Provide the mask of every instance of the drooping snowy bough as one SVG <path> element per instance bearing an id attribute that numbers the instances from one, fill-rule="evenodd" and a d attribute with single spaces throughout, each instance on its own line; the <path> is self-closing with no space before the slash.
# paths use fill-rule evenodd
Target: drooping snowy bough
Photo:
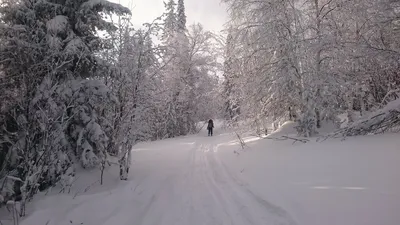
<path id="1" fill-rule="evenodd" d="M 105 86 L 101 78 L 107 75 L 108 65 L 98 57 L 98 53 L 106 47 L 105 41 L 98 36 L 98 31 L 111 31 L 117 29 L 113 24 L 105 19 L 104 14 L 130 14 L 129 10 L 121 5 L 102 0 L 67 0 L 63 1 L 49 0 L 23 0 L 19 1 L 5 0 L 0 4 L 0 83 L 2 92 L 0 98 L 2 103 L 0 109 L 0 179 L 9 176 L 17 177 L 20 181 L 15 182 L 11 191 L 1 187 L 0 191 L 3 199 L 10 199 L 19 196 L 21 200 L 20 214 L 24 215 L 25 204 L 38 190 L 42 190 L 60 182 L 69 186 L 74 175 L 74 164 L 79 161 L 84 168 L 102 165 L 107 160 L 109 135 L 112 130 L 107 117 L 107 110 L 116 102 L 107 86 Z"/>
<path id="2" fill-rule="evenodd" d="M 347 127 L 337 131 L 332 134 L 328 135 L 328 137 L 341 137 L 362 135 L 375 134 L 383 133 L 387 131 L 400 131 L 400 99 L 398 99 L 388 103 L 386 106 L 379 110 L 351 124 Z"/>

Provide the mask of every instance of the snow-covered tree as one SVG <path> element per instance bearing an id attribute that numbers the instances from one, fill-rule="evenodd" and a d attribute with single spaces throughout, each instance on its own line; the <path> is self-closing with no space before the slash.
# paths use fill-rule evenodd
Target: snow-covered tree
<path id="1" fill-rule="evenodd" d="M 204 110 L 198 108 L 199 103 L 204 100 L 204 93 L 199 90 L 205 90 L 202 82 L 208 81 L 212 91 L 218 84 L 212 77 L 217 69 L 216 64 L 216 58 L 212 52 L 212 35 L 204 30 L 200 25 L 194 25 L 188 30 L 186 26 L 186 19 L 184 1 L 179 0 L 176 11 L 174 1 L 169 1 L 166 5 L 166 12 L 164 15 L 164 21 L 162 41 L 164 50 L 162 59 L 164 66 L 162 72 L 162 90 L 164 90 L 162 97 L 164 102 L 160 108 L 164 110 L 164 114 L 161 120 L 163 137 L 171 137 L 188 134 L 196 131 L 196 124 L 199 119 L 199 111 L 204 112 Z"/>
<path id="2" fill-rule="evenodd" d="M 59 184 L 64 191 L 73 184 L 76 167 L 99 168 L 102 182 L 104 169 L 109 163 L 110 157 L 117 157 L 120 165 L 120 178 L 125 181 L 129 171 L 132 146 L 139 141 L 159 139 L 196 132 L 196 123 L 218 114 L 219 84 L 217 77 L 218 66 L 213 35 L 197 24 L 187 30 L 184 3 L 180 0 L 176 11 L 174 0 L 166 2 L 166 12 L 162 25 L 157 19 L 142 29 L 134 29 L 130 21 L 130 11 L 121 5 L 102 0 L 25 0 L 17 1 L 5 0 L 0 3 L 0 85 L 2 89 L 0 96 L 0 180 L 4 184 L 0 189 L 0 199 L 22 197 L 20 214 L 24 214 L 25 203 L 38 191 Z M 154 36 L 162 42 L 156 45 L 153 41 Z"/>
<path id="3" fill-rule="evenodd" d="M 236 122 L 240 113 L 239 99 L 237 87 L 238 87 L 235 83 L 237 79 L 238 72 L 235 67 L 235 61 L 237 62 L 235 55 L 235 48 L 234 44 L 235 44 L 234 34 L 232 28 L 228 29 L 228 34 L 226 40 L 225 46 L 224 65 L 224 71 L 223 75 L 224 77 L 224 81 L 223 85 L 224 89 L 223 93 L 225 101 L 224 104 L 224 118 L 232 123 Z"/>
<path id="4" fill-rule="evenodd" d="M 73 177 L 73 163 L 79 161 L 85 167 L 92 167 L 100 164 L 107 159 L 108 125 L 103 116 L 108 104 L 115 102 L 109 90 L 98 78 L 104 77 L 107 65 L 95 54 L 106 47 L 102 39 L 97 36 L 98 30 L 111 31 L 117 28 L 103 16 L 112 13 L 123 14 L 130 13 L 128 9 L 120 5 L 106 1 L 88 0 L 75 1 L 71 0 L 62 1 L 50 0 L 3 1 L 0 8 L 1 22 L 1 38 L 0 61 L 2 70 L 1 83 L 6 83 L 6 93 L 19 92 L 15 93 L 16 99 L 2 111 L 1 125 L 5 127 L 1 132 L 2 152 L 7 155 L 2 163 L 8 168 L 7 173 L 19 178 L 22 182 L 20 187 L 16 191 L 22 194 L 21 211 L 22 216 L 26 200 L 32 197 L 38 189 L 43 189 L 56 183 L 66 174 Z M 0 174 L 1 178 L 8 174 Z"/>
<path id="5" fill-rule="evenodd" d="M 186 16 L 185 11 L 184 0 L 178 0 L 177 13 L 177 31 L 180 32 L 185 32 L 186 30 Z"/>
<path id="6" fill-rule="evenodd" d="M 218 76 L 218 72 L 220 71 L 220 66 L 218 62 L 218 58 L 221 53 L 218 46 L 215 41 L 215 34 L 205 30 L 201 24 L 192 24 L 188 30 L 188 56 L 187 60 L 188 68 L 188 72 L 185 77 L 185 81 L 187 90 L 187 110 L 190 122 L 191 122 L 193 127 L 197 121 L 202 121 L 220 116 L 221 106 L 222 103 L 220 86 L 221 86 Z"/>
<path id="7" fill-rule="evenodd" d="M 396 2 L 386 0 L 372 1 L 367 0 L 353 1 L 331 0 L 288 1 L 270 0 L 261 1 L 225 0 L 228 5 L 231 19 L 230 26 L 235 38 L 234 49 L 238 67 L 234 70 L 239 76 L 235 83 L 236 89 L 243 91 L 240 98 L 245 99 L 240 106 L 243 117 L 257 118 L 266 117 L 276 122 L 293 118 L 299 122 L 299 133 L 307 136 L 316 134 L 318 129 L 325 120 L 336 120 L 337 115 L 347 113 L 350 121 L 355 119 L 352 112 L 358 111 L 363 115 L 380 105 L 383 97 L 392 90 L 396 90 L 399 86 L 397 77 L 398 59 L 398 6 Z"/>
<path id="8" fill-rule="evenodd" d="M 143 95 L 150 84 L 148 83 L 148 79 L 157 63 L 153 53 L 151 37 L 158 28 L 157 24 L 148 24 L 147 30 L 137 30 L 133 29 L 129 18 L 120 18 L 119 23 L 119 29 L 111 34 L 110 39 L 114 48 L 110 51 L 103 52 L 103 57 L 113 64 L 110 74 L 105 80 L 107 85 L 111 90 L 117 101 L 109 115 L 112 126 L 111 139 L 108 147 L 113 154 L 119 157 L 120 165 L 120 173 L 121 179 L 127 179 L 127 173 L 131 161 L 130 156 L 130 152 L 134 144 L 141 140 L 149 140 L 152 136 L 151 131 L 146 128 L 152 125 L 146 123 L 145 115 L 148 104 L 151 97 Z"/>
<path id="9" fill-rule="evenodd" d="M 162 40 L 167 44 L 171 44 L 172 43 L 175 36 L 175 32 L 177 31 L 177 21 L 176 12 L 175 8 L 176 4 L 174 0 L 169 0 L 168 3 L 164 3 L 166 12 L 165 13 L 164 23 Z"/>

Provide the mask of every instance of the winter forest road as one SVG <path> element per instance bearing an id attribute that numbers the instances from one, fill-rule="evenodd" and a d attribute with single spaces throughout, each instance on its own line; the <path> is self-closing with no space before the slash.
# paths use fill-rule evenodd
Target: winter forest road
<path id="1" fill-rule="evenodd" d="M 91 171 L 78 171 L 71 191 L 59 194 L 59 189 L 54 189 L 48 194 L 43 193 L 36 196 L 33 202 L 29 204 L 27 216 L 20 224 L 25 225 L 378 225 L 400 225 L 400 178 L 399 153 L 400 140 L 397 133 L 378 136 L 356 137 L 345 141 L 337 140 L 330 140 L 320 143 L 315 142 L 306 144 L 258 139 L 253 137 L 244 137 L 247 147 L 242 151 L 234 134 L 217 129 L 214 137 L 208 137 L 205 130 L 195 135 L 139 144 L 133 149 L 131 166 L 128 181 L 119 181 L 118 166 L 109 166 L 105 172 L 103 185 L 99 185 L 100 172 L 96 169 Z M 1 223 L 6 225 L 14 224 L 2 219 L 0 214 Z"/>
<path id="2" fill-rule="evenodd" d="M 237 179 L 229 171 L 220 159 L 219 151 L 232 140 L 232 136 L 223 134 L 212 137 L 195 137 L 183 138 L 179 141 L 172 142 L 166 141 L 164 146 L 159 146 L 165 150 L 138 151 L 133 155 L 137 160 L 132 170 L 146 172 L 139 182 L 132 181 L 132 185 L 137 184 L 144 187 L 141 192 L 147 192 L 148 198 L 138 216 L 132 218 L 137 222 L 133 223 L 126 221 L 118 224 L 158 225 L 240 225 L 294 225 L 295 223 L 284 210 L 259 197 L 246 187 Z M 230 154 L 234 154 L 230 147 Z"/>
<path id="3" fill-rule="evenodd" d="M 74 198 L 69 195 L 56 195 L 45 198 L 35 204 L 34 211 L 21 224 L 26 225 L 65 225 L 69 224 L 96 225 L 276 225 L 292 225 L 296 224 L 285 210 L 260 197 L 245 186 L 232 174 L 221 160 L 220 152 L 233 155 L 238 146 L 232 134 L 222 134 L 217 131 L 215 136 L 211 137 L 202 134 L 150 143 L 146 143 L 136 146 L 132 155 L 133 161 L 128 181 L 118 181 L 116 173 L 109 171 L 105 176 L 105 182 L 101 190 L 80 194 Z"/>
<path id="4" fill-rule="evenodd" d="M 109 166 L 105 172 L 103 185 L 99 185 L 100 172 L 96 169 L 91 171 L 78 171 L 71 191 L 60 194 L 58 189 L 36 195 L 34 201 L 27 206 L 28 212 L 21 225 L 378 225 L 400 225 L 400 169 L 399 162 L 400 158 L 398 134 L 388 134 L 377 136 L 356 137 L 345 141 L 337 140 L 330 140 L 320 143 L 315 142 L 306 144 L 258 139 L 253 137 L 244 137 L 247 147 L 242 151 L 235 135 L 217 129 L 214 137 L 208 137 L 205 130 L 195 135 L 139 144 L 133 149 L 131 166 L 128 181 L 119 181 L 118 166 Z M 3 219 L 0 214 L 1 223 L 6 225 L 14 223 Z"/>

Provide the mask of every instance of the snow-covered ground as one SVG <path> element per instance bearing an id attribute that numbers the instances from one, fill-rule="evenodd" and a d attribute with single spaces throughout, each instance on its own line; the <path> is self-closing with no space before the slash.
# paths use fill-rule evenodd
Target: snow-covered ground
<path id="1" fill-rule="evenodd" d="M 400 224 L 400 144 L 399 135 L 390 135 L 352 138 L 343 142 L 339 140 L 328 140 L 322 143 L 297 144 L 293 145 L 289 142 L 284 142 L 265 140 L 249 143 L 250 150 L 237 156 L 229 154 L 229 150 L 223 147 L 219 151 L 219 156 L 222 161 L 243 185 L 250 189 L 260 197 L 282 208 L 291 215 L 296 224 L 311 225 L 375 225 L 379 224 L 392 225 Z"/>
<path id="2" fill-rule="evenodd" d="M 133 154 L 133 162 L 128 181 L 119 181 L 117 168 L 108 168 L 104 186 L 98 186 L 99 172 L 95 171 L 80 173 L 70 193 L 38 196 L 34 202 L 28 206 L 30 210 L 29 215 L 22 221 L 23 225 L 145 225 L 269 225 L 400 225 L 400 139 L 398 134 L 352 138 L 345 141 L 337 140 L 330 140 L 320 143 L 312 141 L 306 144 L 297 143 L 293 145 L 291 141 L 262 140 L 252 137 L 245 137 L 246 148 L 242 151 L 234 135 L 217 129 L 214 137 L 207 137 L 204 129 L 197 135 L 141 144 L 135 147 Z M 288 128 L 280 132 L 289 133 Z"/>

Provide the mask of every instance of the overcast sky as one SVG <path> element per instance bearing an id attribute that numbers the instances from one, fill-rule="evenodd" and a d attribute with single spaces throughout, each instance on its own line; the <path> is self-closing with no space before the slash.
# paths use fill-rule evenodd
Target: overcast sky
<path id="1" fill-rule="evenodd" d="M 208 30 L 212 31 L 217 32 L 223 29 L 223 25 L 227 20 L 227 15 L 224 4 L 220 3 L 220 0 L 185 0 L 185 3 L 188 26 L 196 22 L 200 23 Z M 110 0 L 114 2 L 118 2 L 124 6 L 129 7 L 133 4 L 132 18 L 135 26 L 139 26 L 146 22 L 151 22 L 156 18 L 164 13 L 164 7 L 163 0 Z"/>

